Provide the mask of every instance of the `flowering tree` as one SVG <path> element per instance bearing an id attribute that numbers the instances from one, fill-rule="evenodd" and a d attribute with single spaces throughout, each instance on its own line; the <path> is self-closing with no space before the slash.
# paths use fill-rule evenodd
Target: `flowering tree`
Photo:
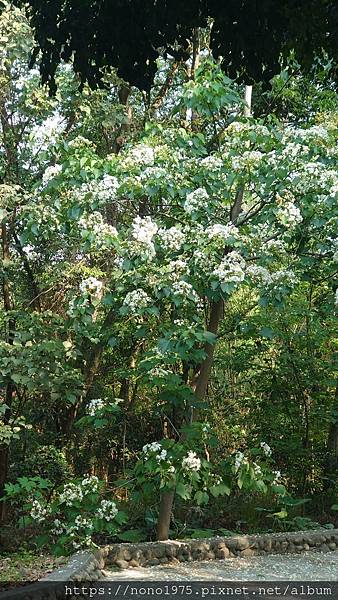
<path id="1" fill-rule="evenodd" d="M 13 65 L 24 64 L 12 59 L 7 76 L 15 110 L 22 116 L 29 112 L 29 122 L 23 121 L 23 135 L 13 148 L 3 127 L 3 165 L 11 164 L 0 187 L 4 308 L 0 319 L 7 335 L 0 343 L 1 383 L 6 392 L 1 407 L 4 442 L 28 425 L 52 432 L 56 418 L 58 444 L 74 444 L 76 425 L 93 435 L 99 427 L 109 435 L 116 419 L 123 415 L 121 423 L 137 413 L 138 397 L 150 421 L 153 414 L 162 425 L 137 458 L 134 474 L 138 488 L 162 493 L 158 537 L 167 538 L 174 494 L 204 505 L 212 495 L 228 494 L 235 486 L 262 492 L 284 493 L 264 447 L 255 439 L 244 453 L 241 443 L 215 457 L 213 436 L 204 423 L 214 356 L 225 321 L 230 320 L 234 306 L 248 306 L 256 314 L 267 311 L 262 328 L 269 337 L 271 310 L 282 312 L 317 270 L 325 281 L 327 311 L 333 313 L 335 290 L 332 282 L 337 256 L 337 236 L 334 212 L 337 197 L 336 148 L 336 117 L 324 113 L 310 126 L 299 127 L 242 117 L 243 102 L 237 88 L 209 58 L 204 58 L 194 78 L 170 94 L 159 116 L 115 145 L 112 133 L 105 144 L 99 142 L 101 129 L 88 114 L 98 103 L 97 122 L 106 112 L 109 98 L 85 92 L 82 99 L 67 100 L 75 83 L 66 69 L 61 72 L 61 125 L 55 114 L 55 101 L 42 97 L 39 115 L 27 104 L 31 88 L 38 95 L 37 79 L 13 80 Z M 46 140 L 41 137 L 53 114 L 55 127 Z M 137 97 L 133 109 L 142 112 Z M 37 152 L 37 140 L 42 142 L 44 150 Z M 79 119 L 74 125 L 74 110 Z"/>

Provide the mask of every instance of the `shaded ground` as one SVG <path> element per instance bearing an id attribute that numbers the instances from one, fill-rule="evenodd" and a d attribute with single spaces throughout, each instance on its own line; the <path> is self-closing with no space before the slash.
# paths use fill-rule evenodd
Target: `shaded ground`
<path id="1" fill-rule="evenodd" d="M 338 571 L 338 551 L 331 552 L 305 552 L 299 555 L 291 554 L 285 554 L 281 555 L 275 554 L 246 558 L 232 558 L 224 560 L 203 562 L 189 562 L 172 565 L 157 566 L 146 568 L 136 568 L 125 570 L 115 570 L 105 571 L 107 580 L 135 580 L 198 581 L 202 580 L 249 581 L 272 581 L 276 580 L 309 581 L 323 580 L 330 581 L 337 581 Z"/>
<path id="2" fill-rule="evenodd" d="M 7 582 L 36 581 L 45 575 L 51 572 L 67 561 L 67 559 L 63 557 L 57 558 L 44 553 L 45 554 L 39 554 L 23 550 L 22 552 L 4 554 L 0 555 L 0 588 L 1 586 L 1 582 Z"/>

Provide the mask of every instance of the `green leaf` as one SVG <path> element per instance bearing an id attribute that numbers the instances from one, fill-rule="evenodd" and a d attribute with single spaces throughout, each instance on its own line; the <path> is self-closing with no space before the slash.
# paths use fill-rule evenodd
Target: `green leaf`
<path id="1" fill-rule="evenodd" d="M 178 496 L 185 500 L 190 498 L 191 493 L 190 491 L 190 487 L 186 485 L 181 482 L 179 482 L 176 487 L 176 492 Z"/>
<path id="2" fill-rule="evenodd" d="M 147 536 L 145 531 L 141 529 L 131 529 L 117 535 L 117 537 L 122 541 L 135 543 L 145 541 L 147 540 Z"/>
<path id="3" fill-rule="evenodd" d="M 230 495 L 231 490 L 228 486 L 224 484 L 219 484 L 221 485 L 212 486 L 210 489 L 210 493 L 215 497 L 217 497 L 223 495 Z"/>
<path id="4" fill-rule="evenodd" d="M 209 500 L 209 495 L 204 491 L 199 490 L 199 491 L 196 492 L 194 498 L 198 506 L 199 505 L 207 504 Z"/>

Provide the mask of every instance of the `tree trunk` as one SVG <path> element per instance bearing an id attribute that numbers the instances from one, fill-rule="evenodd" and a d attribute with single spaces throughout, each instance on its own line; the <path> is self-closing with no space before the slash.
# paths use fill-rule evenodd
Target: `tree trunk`
<path id="1" fill-rule="evenodd" d="M 9 452 L 8 445 L 0 445 L 0 499 L 4 494 L 4 487 L 6 482 L 8 470 Z M 7 407 L 4 416 L 4 424 L 6 425 L 10 422 L 12 401 L 13 399 L 14 387 L 12 379 L 8 379 L 5 395 L 5 403 Z M 2 287 L 4 308 L 4 312 L 7 313 L 12 310 L 12 305 L 10 289 L 8 278 L 5 271 L 3 275 Z M 4 222 L 1 226 L 1 237 L 2 255 L 5 265 L 10 259 L 9 245 L 6 222 Z M 8 332 L 7 339 L 9 344 L 13 344 L 15 325 L 15 321 L 10 317 L 8 325 Z M 4 521 L 5 513 L 5 507 L 3 502 L 0 503 L 0 522 Z"/>
<path id="2" fill-rule="evenodd" d="M 170 522 L 175 493 L 174 489 L 173 491 L 167 492 L 163 492 L 161 495 L 157 528 L 157 540 L 162 541 L 167 540 L 169 537 Z"/>
<path id="3" fill-rule="evenodd" d="M 324 475 L 325 475 L 325 488 L 328 489 L 331 487 L 331 479 L 333 480 L 337 477 L 338 467 L 338 421 L 336 416 L 336 412 L 338 409 L 338 382 L 336 386 L 335 397 L 335 402 L 332 408 L 332 419 L 330 423 L 328 434 L 327 443 L 327 456 Z"/>

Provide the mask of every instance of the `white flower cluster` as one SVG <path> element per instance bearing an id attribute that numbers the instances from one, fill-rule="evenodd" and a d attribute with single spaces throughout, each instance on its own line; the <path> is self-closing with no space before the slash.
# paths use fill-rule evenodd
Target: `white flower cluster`
<path id="1" fill-rule="evenodd" d="M 153 453 L 158 452 L 162 450 L 162 446 L 161 443 L 157 442 L 153 442 L 143 446 L 142 451 L 146 458 L 148 458 L 151 453 Z"/>
<path id="2" fill-rule="evenodd" d="M 150 147 L 145 144 L 140 143 L 133 147 L 128 153 L 127 158 L 124 162 L 128 165 L 136 166 L 150 166 L 154 164 L 155 156 L 154 150 Z"/>
<path id="3" fill-rule="evenodd" d="M 117 236 L 117 232 L 116 228 L 110 225 L 104 221 L 103 217 L 99 211 L 95 211 L 85 217 L 82 217 L 78 222 L 78 226 L 86 232 L 93 233 L 96 237 L 96 243 L 100 246 L 104 246 L 108 238 L 115 237 Z"/>
<path id="4" fill-rule="evenodd" d="M 254 462 L 252 466 L 253 466 L 254 472 L 256 476 L 261 476 L 262 474 L 262 470 L 260 466 L 259 464 L 258 466 L 258 464 Z"/>
<path id="5" fill-rule="evenodd" d="M 108 522 L 113 520 L 117 514 L 118 513 L 118 509 L 115 503 L 115 502 L 107 500 L 102 500 L 100 506 L 97 511 L 97 516 L 101 519 L 108 521 Z"/>
<path id="6" fill-rule="evenodd" d="M 181 247 L 185 240 L 185 234 L 177 227 L 174 226 L 168 229 L 158 229 L 158 236 L 161 244 L 164 250 L 169 250 L 178 251 Z"/>
<path id="7" fill-rule="evenodd" d="M 77 550 L 79 550 L 84 547 L 88 547 L 92 545 L 92 540 L 90 535 L 88 535 L 82 540 L 78 540 L 80 541 L 73 540 L 72 544 L 74 549 Z"/>
<path id="8" fill-rule="evenodd" d="M 292 202 L 288 202 L 277 210 L 276 215 L 277 220 L 285 227 L 290 228 L 294 227 L 304 220 L 299 209 L 299 208 L 295 206 Z"/>
<path id="9" fill-rule="evenodd" d="M 237 227 L 231 223 L 230 223 L 226 225 L 219 224 L 215 224 L 206 228 L 205 232 L 209 239 L 218 238 L 222 239 L 225 243 L 229 243 L 233 239 L 239 239 L 239 232 Z"/>
<path id="10" fill-rule="evenodd" d="M 92 475 L 89 475 L 83 479 L 81 483 L 84 495 L 88 494 L 89 493 L 94 493 L 98 491 L 99 489 L 99 480 L 96 476 Z"/>
<path id="11" fill-rule="evenodd" d="M 104 175 L 101 179 L 98 180 L 94 179 L 88 182 L 84 183 L 79 187 L 73 189 L 72 192 L 74 198 L 77 202 L 82 203 L 83 199 L 86 194 L 91 194 L 100 204 L 104 205 L 108 202 L 110 202 L 114 199 L 116 199 L 117 190 L 119 186 L 119 183 L 116 177 L 108 175 Z"/>
<path id="12" fill-rule="evenodd" d="M 269 445 L 265 442 L 261 442 L 260 445 L 262 449 L 265 456 L 270 457 L 272 455 L 272 451 Z"/>
<path id="13" fill-rule="evenodd" d="M 55 519 L 53 522 L 53 525 L 51 529 L 51 533 L 55 535 L 61 535 L 63 534 L 65 530 L 65 526 L 59 519 Z"/>
<path id="14" fill-rule="evenodd" d="M 217 171 L 221 169 L 223 165 L 222 160 L 218 157 L 211 155 L 200 160 L 200 166 L 207 169 L 209 171 Z"/>
<path id="15" fill-rule="evenodd" d="M 176 259 L 178 260 L 174 260 L 170 261 L 167 267 L 169 273 L 171 278 L 171 280 L 178 280 L 183 274 L 185 275 L 189 275 L 190 271 L 189 267 L 186 261 L 185 261 L 181 259 Z"/>
<path id="16" fill-rule="evenodd" d="M 251 278 L 253 282 L 257 283 L 259 285 L 266 286 L 270 284 L 271 282 L 271 275 L 269 271 L 265 268 L 261 266 L 257 265 L 249 265 L 246 270 L 247 274 Z"/>
<path id="17" fill-rule="evenodd" d="M 155 456 L 156 461 L 160 463 L 161 462 L 167 460 L 167 450 L 163 449 L 161 443 L 157 442 L 153 442 L 143 446 L 142 451 L 144 455 L 146 460 L 147 460 L 152 456 L 156 455 Z"/>
<path id="18" fill-rule="evenodd" d="M 280 471 L 279 470 L 275 470 L 271 472 L 274 474 L 274 481 L 273 479 L 272 484 L 277 484 L 280 480 L 282 476 Z"/>
<path id="19" fill-rule="evenodd" d="M 245 276 L 245 262 L 242 256 L 236 251 L 233 251 L 227 254 L 218 267 L 216 267 L 212 273 L 221 283 L 239 283 L 243 281 Z"/>
<path id="20" fill-rule="evenodd" d="M 72 483 L 68 483 L 64 485 L 63 491 L 59 494 L 59 500 L 60 504 L 64 503 L 67 506 L 72 506 L 76 502 L 81 502 L 83 499 L 83 491 L 80 485 Z"/>
<path id="21" fill-rule="evenodd" d="M 295 275 L 292 271 L 288 270 L 279 270 L 271 273 L 264 267 L 257 265 L 251 265 L 247 267 L 246 273 L 250 278 L 253 282 L 262 287 L 269 288 L 270 292 L 279 290 L 282 285 L 291 286 L 295 284 L 297 280 Z"/>
<path id="22" fill-rule="evenodd" d="M 42 180 L 43 185 L 46 186 L 48 182 L 59 174 L 62 170 L 62 166 L 58 164 L 57 164 L 47 167 L 43 175 Z"/>
<path id="23" fill-rule="evenodd" d="M 201 467 L 201 461 L 199 457 L 198 459 L 196 452 L 190 451 L 189 451 L 186 457 L 184 457 L 182 461 L 182 468 L 188 471 L 199 471 Z"/>
<path id="24" fill-rule="evenodd" d="M 48 513 L 47 507 L 45 507 L 37 500 L 33 500 L 32 505 L 31 511 L 30 512 L 30 516 L 39 523 L 44 521 L 45 520 Z"/>
<path id="25" fill-rule="evenodd" d="M 103 283 L 99 280 L 92 276 L 82 281 L 79 286 L 80 292 L 83 294 L 87 294 L 99 297 L 103 288 Z"/>
<path id="26" fill-rule="evenodd" d="M 245 456 L 243 452 L 239 451 L 235 453 L 235 463 L 234 461 L 235 472 L 237 472 L 243 464 L 248 464 L 248 460 Z"/>
<path id="27" fill-rule="evenodd" d="M 156 224 L 152 220 L 149 216 L 143 218 L 137 217 L 133 220 L 131 228 L 131 235 L 132 239 L 136 242 L 135 251 L 142 250 L 147 257 L 151 259 L 155 254 L 155 249 L 153 241 L 153 237 L 157 234 L 158 228 Z"/>
<path id="28" fill-rule="evenodd" d="M 78 484 L 72 483 L 72 482 L 65 484 L 62 491 L 59 496 L 59 502 L 60 504 L 64 503 L 67 506 L 72 506 L 76 502 L 81 502 L 86 495 L 97 492 L 99 489 L 99 479 L 95 476 L 87 476 Z"/>
<path id="29" fill-rule="evenodd" d="M 233 170 L 238 171 L 255 168 L 259 165 L 262 159 L 263 155 L 260 151 L 251 150 L 253 151 L 246 151 L 241 155 L 232 157 L 231 161 Z"/>
<path id="30" fill-rule="evenodd" d="M 93 142 L 86 138 L 80 135 L 78 135 L 73 139 L 68 142 L 69 147 L 74 149 L 86 147 L 93 147 Z"/>
<path id="31" fill-rule="evenodd" d="M 198 188 L 192 192 L 187 195 L 186 200 L 184 204 L 184 210 L 190 214 L 197 211 L 201 209 L 207 205 L 209 199 L 209 195 L 205 189 L 206 188 Z"/>
<path id="32" fill-rule="evenodd" d="M 166 170 L 164 168 L 153 166 L 149 166 L 151 167 L 146 167 L 141 173 L 140 177 L 142 181 L 151 179 L 156 181 L 157 180 L 166 179 L 168 175 Z"/>
<path id="33" fill-rule="evenodd" d="M 144 309 L 152 303 L 152 299 L 149 296 L 143 289 L 139 288 L 128 293 L 125 297 L 123 303 L 124 306 L 128 307 L 129 311 L 133 314 L 135 314 L 140 311 Z"/>
<path id="34" fill-rule="evenodd" d="M 91 519 L 88 519 L 79 515 L 75 518 L 74 522 L 77 528 L 80 529 L 93 529 L 93 523 Z"/>
<path id="35" fill-rule="evenodd" d="M 90 416 L 94 417 L 96 415 L 97 411 L 101 410 L 105 405 L 104 401 L 101 399 L 91 399 L 89 404 L 87 408 L 87 412 Z"/>
<path id="36" fill-rule="evenodd" d="M 186 299 L 188 295 L 192 300 L 192 301 L 197 303 L 201 300 L 191 284 L 183 280 L 178 280 L 180 281 L 174 281 L 171 286 L 172 291 L 174 295 L 180 296 L 184 298 L 185 299 Z"/>

